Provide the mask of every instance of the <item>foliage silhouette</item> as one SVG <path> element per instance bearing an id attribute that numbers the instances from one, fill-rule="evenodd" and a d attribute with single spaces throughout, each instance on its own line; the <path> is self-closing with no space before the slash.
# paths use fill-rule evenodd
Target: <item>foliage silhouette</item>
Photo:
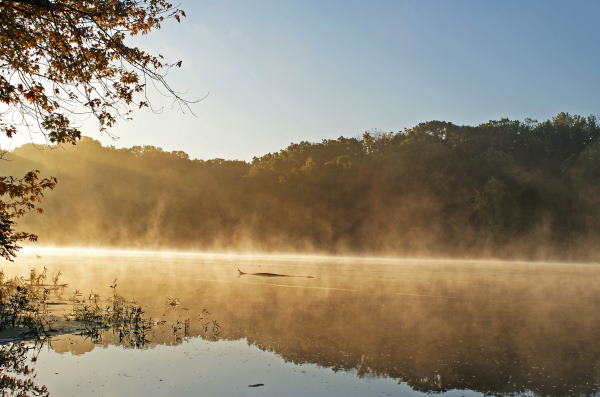
<path id="1" fill-rule="evenodd" d="M 77 116 L 90 113 L 97 120 L 100 130 L 105 132 L 121 118 L 130 118 L 132 109 L 151 106 L 146 90 L 149 83 L 184 109 L 190 103 L 168 85 L 165 79 L 167 71 L 174 66 L 181 66 L 181 60 L 171 65 L 160 55 L 154 55 L 127 43 L 127 38 L 159 29 L 165 20 L 172 18 L 178 21 L 186 14 L 165 0 L 10 0 L 0 2 L 0 103 L 4 104 L 0 117 L 0 134 L 12 139 L 16 133 L 43 134 L 50 143 L 75 143 L 81 138 L 81 131 L 77 123 Z M 38 171 L 30 171 L 21 179 L 0 176 L 0 255 L 7 259 L 14 257 L 20 240 L 35 240 L 35 234 L 14 231 L 14 223 L 24 210 L 36 209 L 44 190 L 53 188 L 57 181 L 52 178 L 38 180 Z"/>
<path id="2" fill-rule="evenodd" d="M 56 178 L 51 177 L 39 179 L 39 170 L 28 171 L 23 178 L 17 178 L 4 176 L 0 176 L 0 256 L 6 259 L 11 260 L 15 255 L 16 251 L 20 248 L 17 244 L 18 241 L 23 240 L 36 241 L 38 237 L 34 234 L 25 232 L 19 232 L 14 229 L 15 219 L 21 217 L 29 212 L 36 211 L 41 214 L 42 208 L 38 206 L 43 196 L 43 190 L 53 189 L 57 182 Z"/>
<path id="3" fill-rule="evenodd" d="M 35 379 L 35 371 L 32 365 L 36 360 L 37 354 L 43 345 L 42 343 L 36 343 L 32 345 L 21 342 L 15 342 L 0 346 L 0 392 L 4 396 L 50 396 L 46 386 L 36 384 Z"/>
<path id="4" fill-rule="evenodd" d="M 184 152 L 168 152 L 149 146 L 120 149 L 105 147 L 90 139 L 84 139 L 78 147 L 55 151 L 40 151 L 27 144 L 6 155 L 15 160 L 7 163 L 15 173 L 40 166 L 61 177 L 62 185 L 54 191 L 43 216 L 24 218 L 23 225 L 44 236 L 46 243 L 140 247 L 177 247 L 181 248 L 291 250 L 343 253 L 391 253 L 413 255 L 487 255 L 566 259 L 596 258 L 600 234 L 598 190 L 600 158 L 599 126 L 595 118 L 562 113 L 545 122 L 500 120 L 473 126 L 460 126 L 440 121 L 426 122 L 400 132 L 327 140 L 317 143 L 301 142 L 249 162 L 222 160 L 192 160 Z"/>
<path id="5" fill-rule="evenodd" d="M 22 277 L 7 279 L 0 270 L 0 331 L 3 335 L 0 339 L 0 394 L 19 396 L 45 396 L 50 395 L 46 387 L 35 382 L 35 364 L 39 352 L 43 346 L 52 344 L 53 336 L 67 334 L 80 336 L 94 344 L 102 344 L 106 335 L 111 336 L 112 343 L 128 348 L 143 348 L 152 342 L 150 332 L 160 327 L 168 328 L 173 343 L 181 343 L 191 336 L 190 319 L 178 316 L 173 324 L 168 325 L 166 320 L 156 321 L 146 314 L 142 306 L 118 294 L 116 280 L 111 286 L 113 293 L 107 300 L 92 292 L 87 296 L 83 296 L 78 290 L 74 291 L 70 300 L 64 301 L 62 294 L 67 285 L 60 283 L 61 271 L 49 276 L 46 268 L 41 272 L 34 269 L 30 270 L 29 280 Z M 217 321 L 210 318 L 207 310 L 201 310 L 195 320 L 196 329 L 194 335 L 215 339 L 219 335 L 221 327 Z M 71 310 L 60 316 L 47 308 L 54 305 L 64 305 Z M 158 343 L 171 343 L 163 337 Z M 51 283 L 46 282 L 50 277 Z"/>

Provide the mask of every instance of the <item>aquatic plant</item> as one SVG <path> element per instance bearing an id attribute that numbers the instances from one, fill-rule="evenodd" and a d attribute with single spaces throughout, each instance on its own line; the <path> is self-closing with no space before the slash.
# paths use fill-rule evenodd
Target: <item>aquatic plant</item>
<path id="1" fill-rule="evenodd" d="M 176 342 L 180 342 L 189 337 L 190 325 L 190 319 L 188 318 L 183 320 L 177 319 L 175 323 L 171 326 L 172 332 L 175 338 Z"/>
<path id="2" fill-rule="evenodd" d="M 48 277 L 48 269 L 44 268 L 41 272 L 35 269 L 31 270 L 28 279 L 17 277 L 6 279 L 5 275 L 0 269 L 0 329 L 6 337 L 0 338 L 0 396 L 48 396 L 47 387 L 38 385 L 34 382 L 33 364 L 37 359 L 37 353 L 45 344 L 50 342 L 53 335 L 68 333 L 83 336 L 96 344 L 102 342 L 106 333 L 114 334 L 121 345 L 132 348 L 142 348 L 150 342 L 149 332 L 156 326 L 165 325 L 166 321 L 152 319 L 136 301 L 127 299 L 118 293 L 116 278 L 111 287 L 113 294 L 105 298 L 92 291 L 86 295 L 75 289 L 70 298 L 63 303 L 62 292 L 67 285 L 60 283 L 61 271 L 52 275 L 50 284 L 46 283 Z M 190 336 L 191 323 L 190 318 L 178 318 L 170 327 L 176 343 L 180 343 Z M 199 316 L 201 328 L 199 332 L 215 339 L 220 331 L 220 325 L 208 317 L 209 312 L 204 309 Z M 49 305 L 70 305 L 70 310 L 61 317 L 49 310 Z M 178 311 L 179 299 L 169 298 L 166 303 L 170 310 Z"/>
<path id="3" fill-rule="evenodd" d="M 117 279 L 110 287 L 114 290 L 112 296 L 105 301 L 96 293 L 92 292 L 85 298 L 76 290 L 71 299 L 73 304 L 72 311 L 65 316 L 66 320 L 82 323 L 83 327 L 80 334 L 91 338 L 96 343 L 102 340 L 102 330 L 109 330 L 116 334 L 120 342 L 133 347 L 143 347 L 148 341 L 147 334 L 152 327 L 160 323 L 146 316 L 142 307 L 133 301 L 129 301 L 117 293 Z"/>
<path id="4" fill-rule="evenodd" d="M 0 330 L 11 328 L 21 336 L 28 334 L 44 334 L 47 329 L 47 319 L 41 314 L 46 313 L 49 293 L 51 289 L 46 287 L 43 283 L 47 275 L 46 270 L 39 274 L 32 270 L 29 281 L 19 276 L 6 281 L 4 273 L 0 269 Z"/>
<path id="5" fill-rule="evenodd" d="M 209 318 L 210 313 L 207 309 L 202 309 L 202 310 L 198 317 L 198 320 L 201 326 L 201 332 L 204 334 L 203 337 L 210 340 L 216 340 L 219 336 L 221 332 L 221 325 L 214 319 Z"/>

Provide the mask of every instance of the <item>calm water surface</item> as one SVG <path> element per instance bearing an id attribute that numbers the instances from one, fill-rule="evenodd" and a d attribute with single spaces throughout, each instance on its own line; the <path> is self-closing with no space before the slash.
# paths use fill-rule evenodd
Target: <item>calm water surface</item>
<path id="1" fill-rule="evenodd" d="M 42 348 L 32 367 L 36 373 L 35 383 L 46 385 L 53 396 L 202 396 L 304 396 L 308 394 L 331 396 L 417 396 L 430 394 L 454 396 L 506 395 L 541 396 L 594 396 L 600 389 L 600 265 L 487 262 L 355 259 L 278 256 L 237 256 L 105 251 L 39 250 L 24 252 L 15 263 L 2 265 L 7 276 L 27 275 L 30 268 L 48 268 L 50 273 L 61 270 L 68 285 L 63 294 L 64 301 L 76 291 L 110 296 L 115 278 L 119 294 L 136 300 L 151 318 L 164 322 L 149 331 L 146 342 L 137 345 L 120 339 L 109 330 L 94 338 L 77 335 L 59 335 Z M 315 278 L 238 276 L 237 267 L 246 272 L 267 272 Z"/>

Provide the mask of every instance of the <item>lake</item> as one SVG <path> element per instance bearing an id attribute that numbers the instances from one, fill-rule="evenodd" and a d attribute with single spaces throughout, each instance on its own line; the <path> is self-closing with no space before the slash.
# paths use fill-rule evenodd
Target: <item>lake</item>
<path id="1" fill-rule="evenodd" d="M 431 394 L 453 396 L 594 396 L 600 389 L 600 265 L 584 264 L 302 256 L 203 254 L 192 253 L 29 248 L 12 263 L 2 263 L 6 276 L 28 276 L 30 268 L 47 269 L 49 274 L 61 271 L 65 288 L 55 293 L 55 302 L 72 302 L 74 296 L 100 295 L 103 299 L 117 293 L 139 304 L 154 324 L 141 336 L 121 335 L 108 328 L 93 334 L 61 332 L 28 354 L 36 385 L 45 385 L 52 396 L 199 396 L 418 396 Z M 238 268 L 247 273 L 276 273 L 295 277 L 268 277 L 238 273 Z M 67 303 L 50 309 L 59 317 L 71 307 Z"/>

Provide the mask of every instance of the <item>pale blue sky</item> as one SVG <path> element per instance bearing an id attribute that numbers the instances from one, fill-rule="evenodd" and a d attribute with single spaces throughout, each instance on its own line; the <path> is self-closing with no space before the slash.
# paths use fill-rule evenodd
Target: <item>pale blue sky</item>
<path id="1" fill-rule="evenodd" d="M 170 23 L 163 30 L 139 42 L 174 59 L 183 59 L 183 66 L 170 76 L 173 87 L 186 90 L 190 99 L 211 92 L 203 102 L 192 106 L 198 117 L 183 115 L 175 110 L 156 115 L 141 111 L 136 113 L 134 121 L 120 124 L 113 132 L 120 137 L 116 146 L 143 144 L 160 146 L 168 150 L 183 150 L 196 158 L 234 158 L 247 159 L 283 148 L 292 142 L 359 135 L 367 129 L 396 130 L 433 119 L 472 124 L 503 117 L 545 119 L 562 110 L 585 115 L 600 113 L 600 2 L 593 0 L 552 1 L 414 0 L 410 1 L 308 0 L 181 0 L 181 6 L 189 16 L 180 24 Z M 112 141 L 89 128 L 89 135 L 108 143 Z"/>

